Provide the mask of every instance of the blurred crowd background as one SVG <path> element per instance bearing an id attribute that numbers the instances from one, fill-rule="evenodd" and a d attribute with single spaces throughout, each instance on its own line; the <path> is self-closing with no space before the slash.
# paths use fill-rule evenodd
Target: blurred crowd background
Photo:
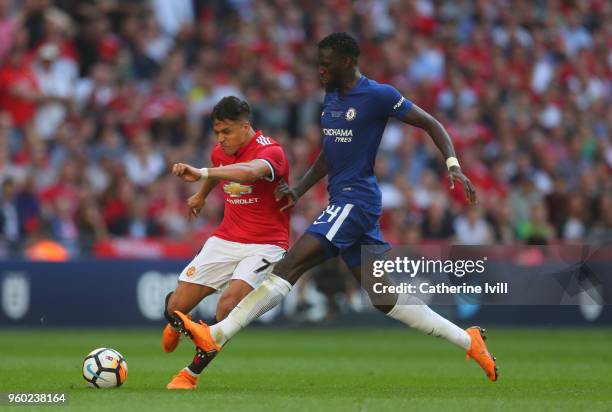
<path id="1" fill-rule="evenodd" d="M 0 255 L 37 257 L 43 244 L 65 259 L 91 255 L 100 243 L 136 239 L 173 240 L 191 245 L 195 251 L 221 218 L 223 203 L 220 191 L 211 195 L 201 218 L 188 222 L 186 200 L 198 188 L 169 176 L 169 164 L 180 161 L 203 167 L 216 140 L 211 132 L 210 110 L 221 97 L 233 94 L 247 99 L 253 108 L 253 125 L 282 143 L 290 159 L 294 181 L 304 173 L 320 151 L 319 117 L 323 93 L 319 86 L 316 65 L 316 42 L 334 30 L 353 33 L 361 43 L 360 71 L 372 79 L 393 84 L 403 95 L 440 119 L 452 137 L 464 170 L 478 189 L 479 205 L 468 208 L 461 187 L 449 190 L 443 160 L 425 133 L 394 121 L 386 129 L 376 167 L 384 198 L 383 232 L 390 243 L 449 242 L 464 244 L 543 244 L 559 242 L 612 243 L 612 3 L 605 0 L 466 1 L 412 0 L 207 1 L 203 0 L 0 0 Z M 322 184 L 307 194 L 293 211 L 293 234 L 298 236 L 326 205 L 326 190 Z"/>

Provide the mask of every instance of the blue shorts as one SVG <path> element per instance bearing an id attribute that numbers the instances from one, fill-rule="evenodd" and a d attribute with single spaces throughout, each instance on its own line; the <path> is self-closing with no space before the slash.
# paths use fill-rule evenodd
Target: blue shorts
<path id="1" fill-rule="evenodd" d="M 346 263 L 348 267 L 352 268 L 361 264 L 361 245 L 374 245 L 377 253 L 384 253 L 390 249 L 389 244 L 384 241 L 380 230 L 379 215 L 364 211 L 360 206 L 349 203 L 332 202 L 306 231 L 318 238 L 325 249 L 327 257 L 340 256 Z"/>

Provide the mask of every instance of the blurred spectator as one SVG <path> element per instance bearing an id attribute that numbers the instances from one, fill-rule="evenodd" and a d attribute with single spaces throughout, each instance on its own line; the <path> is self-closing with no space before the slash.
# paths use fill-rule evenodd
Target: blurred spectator
<path id="1" fill-rule="evenodd" d="M 493 243 L 503 245 L 511 245 L 515 243 L 517 239 L 516 234 L 516 229 L 514 225 L 514 219 L 511 206 L 508 202 L 502 202 L 495 207 L 492 211 L 493 216 L 492 221 L 493 239 Z"/>
<path id="2" fill-rule="evenodd" d="M 162 235 L 161 227 L 149 216 L 147 198 L 143 196 L 136 196 L 131 205 L 128 218 L 126 224 L 126 235 L 132 238 L 139 239 Z"/>
<path id="3" fill-rule="evenodd" d="M 180 192 L 174 182 L 174 177 L 168 176 L 155 184 L 151 191 L 151 197 L 150 202 L 152 215 L 155 222 L 164 228 L 164 235 L 173 238 L 181 238 L 188 230 L 188 224 L 185 203 L 185 199 L 181 197 Z"/>
<path id="4" fill-rule="evenodd" d="M 107 238 L 107 228 L 100 210 L 92 197 L 90 199 L 83 201 L 76 215 L 76 223 L 79 234 L 79 252 L 83 254 L 91 254 L 96 242 Z"/>
<path id="5" fill-rule="evenodd" d="M 568 212 L 568 217 L 564 224 L 563 231 L 563 239 L 570 242 L 579 242 L 580 240 L 585 238 L 586 232 L 586 227 L 585 223 L 588 222 L 583 198 L 579 197 L 572 197 L 569 199 Z"/>
<path id="6" fill-rule="evenodd" d="M 39 48 L 37 59 L 33 66 L 34 72 L 42 95 L 35 119 L 35 126 L 38 133 L 42 138 L 47 139 L 52 138 L 55 132 L 65 119 L 67 112 L 67 107 L 70 103 L 69 97 L 72 92 L 75 79 L 77 74 L 75 65 L 67 59 L 60 57 L 60 52 L 58 46 L 52 43 L 48 43 Z"/>
<path id="7" fill-rule="evenodd" d="M 22 22 L 22 13 L 15 13 L 12 9 L 13 0 L 0 0 L 0 62 L 2 62 L 8 53 L 12 46 L 14 41 L 14 37 Z"/>
<path id="8" fill-rule="evenodd" d="M 75 211 L 71 210 L 71 205 L 68 200 L 62 197 L 56 197 L 53 204 L 52 215 L 49 219 L 50 228 L 52 237 L 60 243 L 72 255 L 78 255 L 78 248 L 79 232 L 76 219 L 75 218 Z"/>
<path id="9" fill-rule="evenodd" d="M 546 208 L 542 203 L 538 202 L 533 205 L 530 211 L 530 218 L 522 222 L 518 227 L 518 236 L 528 244 L 548 244 L 556 238 L 554 228 L 548 222 L 548 218 Z"/>
<path id="10" fill-rule="evenodd" d="M 180 30 L 185 30 L 194 22 L 195 12 L 192 0 L 153 0 L 152 3 L 155 14 L 156 17 L 163 29 L 168 35 L 174 36 L 178 35 Z"/>
<path id="11" fill-rule="evenodd" d="M 588 238 L 589 241 L 601 244 L 608 244 L 612 243 L 612 193 L 607 193 L 600 198 L 597 207 L 597 219 L 592 227 L 591 232 Z"/>
<path id="12" fill-rule="evenodd" d="M 127 221 L 131 202 L 135 200 L 135 190 L 134 186 L 126 177 L 120 176 L 115 176 L 109 185 L 103 196 L 103 204 L 102 213 L 105 224 L 110 234 L 124 237 L 127 233 Z"/>
<path id="13" fill-rule="evenodd" d="M 26 56 L 26 49 L 19 45 L 15 44 L 9 51 L 5 62 L 0 69 L 0 110 L 6 111 L 11 117 L 11 121 L 16 128 L 21 128 L 33 119 L 36 113 L 36 108 L 41 96 L 38 82 L 34 72 Z"/>
<path id="14" fill-rule="evenodd" d="M 150 135 L 144 132 L 140 132 L 133 140 L 131 149 L 125 154 L 124 163 L 127 176 L 135 185 L 143 187 L 152 183 L 159 177 L 166 166 L 162 154 L 153 146 Z"/>
<path id="15" fill-rule="evenodd" d="M 513 210 L 513 215 L 517 223 L 519 224 L 528 220 L 532 215 L 532 211 L 535 205 L 540 204 L 542 198 L 542 194 L 536 191 L 533 180 L 528 175 L 521 175 L 518 180 L 517 186 L 511 191 L 509 200 Z"/>
<path id="16" fill-rule="evenodd" d="M 40 217 L 40 208 L 38 200 L 34 192 L 33 183 L 31 179 L 25 182 L 22 187 L 18 189 L 18 187 L 12 179 L 5 179 L 2 183 L 2 192 L 0 196 L 0 202 L 1 206 L 0 215 L 0 228 L 2 231 L 0 238 L 4 240 L 11 251 L 15 253 L 19 251 L 19 247 L 23 246 L 23 242 L 27 234 L 32 231 L 39 221 Z"/>
<path id="17" fill-rule="evenodd" d="M 15 191 L 15 186 L 12 180 L 6 178 L 2 183 L 2 191 L 0 201 L 0 227 L 2 231 L 2 238 L 8 243 L 9 248 L 13 249 L 18 245 L 22 232 L 22 228 L 17 199 Z"/>
<path id="18" fill-rule="evenodd" d="M 570 200 L 570 194 L 568 189 L 568 185 L 565 179 L 559 176 L 557 176 L 554 181 L 553 191 L 547 195 L 545 199 L 547 210 L 551 224 L 555 227 L 557 235 L 562 237 L 563 226 L 568 217 L 568 204 Z"/>
<path id="19" fill-rule="evenodd" d="M 453 225 L 453 219 L 451 213 L 447 208 L 444 201 L 434 201 L 426 209 L 421 229 L 424 238 L 428 239 L 449 240 L 455 233 L 455 228 Z"/>
<path id="20" fill-rule="evenodd" d="M 456 243 L 463 245 L 486 245 L 492 243 L 493 237 L 489 225 L 482 214 L 482 210 L 478 207 L 472 207 L 467 209 L 464 216 L 460 216 L 455 219 L 454 226 L 456 235 Z"/>

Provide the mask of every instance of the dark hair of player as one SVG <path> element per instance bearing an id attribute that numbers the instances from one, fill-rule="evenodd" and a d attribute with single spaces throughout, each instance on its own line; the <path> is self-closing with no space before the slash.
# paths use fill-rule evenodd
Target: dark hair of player
<path id="1" fill-rule="evenodd" d="M 355 38 L 345 32 L 337 32 L 329 35 L 322 39 L 318 44 L 318 49 L 323 49 L 327 48 L 332 49 L 335 54 L 352 57 L 357 60 L 361 52 L 359 46 Z"/>
<path id="2" fill-rule="evenodd" d="M 230 120 L 249 120 L 251 112 L 249 104 L 245 101 L 233 96 L 226 96 L 219 101 L 214 107 L 212 113 L 212 118 L 219 121 Z"/>

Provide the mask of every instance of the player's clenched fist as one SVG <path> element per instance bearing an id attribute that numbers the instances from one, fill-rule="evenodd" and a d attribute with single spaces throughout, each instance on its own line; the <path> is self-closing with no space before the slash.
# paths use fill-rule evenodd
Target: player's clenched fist
<path id="1" fill-rule="evenodd" d="M 195 182 L 200 180 L 202 176 L 200 169 L 194 167 L 187 164 L 181 163 L 175 163 L 172 168 L 172 175 L 179 177 L 184 181 L 189 182 Z"/>

